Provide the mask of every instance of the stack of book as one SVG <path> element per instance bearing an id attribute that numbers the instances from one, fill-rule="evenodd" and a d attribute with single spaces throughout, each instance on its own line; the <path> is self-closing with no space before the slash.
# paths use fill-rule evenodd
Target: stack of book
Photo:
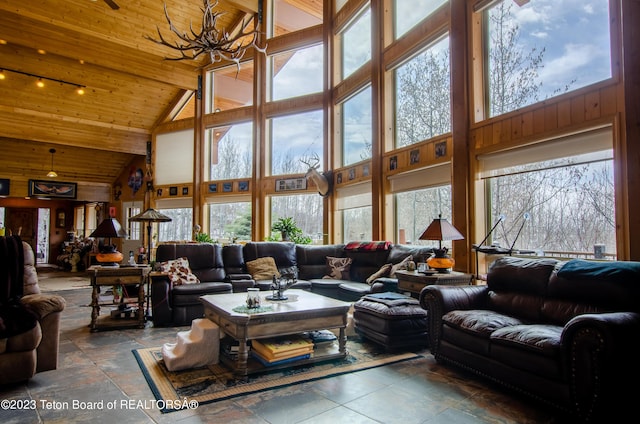
<path id="1" fill-rule="evenodd" d="M 252 348 L 251 353 L 253 357 L 265 366 L 273 366 L 310 358 L 313 352 L 314 347 L 313 342 L 298 335 L 279 337 L 266 339 L 252 340 Z"/>

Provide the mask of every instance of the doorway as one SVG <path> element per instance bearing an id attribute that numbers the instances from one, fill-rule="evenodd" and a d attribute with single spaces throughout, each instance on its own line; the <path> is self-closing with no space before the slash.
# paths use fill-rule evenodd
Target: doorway
<path id="1" fill-rule="evenodd" d="M 37 249 L 36 241 L 37 237 L 36 229 L 38 228 L 38 210 L 34 208 L 5 208 L 5 221 L 6 235 L 16 235 L 20 236 L 22 240 L 29 244 L 32 248 L 35 253 Z"/>
<path id="2" fill-rule="evenodd" d="M 51 209 L 47 208 L 39 208 L 38 210 L 37 241 L 37 248 L 35 252 L 37 264 L 49 262 L 50 249 L 49 242 Z"/>

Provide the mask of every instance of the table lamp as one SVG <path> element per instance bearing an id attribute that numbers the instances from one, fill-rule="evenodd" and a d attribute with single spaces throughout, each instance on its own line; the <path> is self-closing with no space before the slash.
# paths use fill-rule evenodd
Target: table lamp
<path id="1" fill-rule="evenodd" d="M 115 245 L 111 245 L 111 238 L 119 238 L 128 236 L 126 232 L 115 218 L 110 217 L 103 220 L 97 228 L 91 233 L 89 237 L 96 238 L 104 238 L 108 239 L 108 244 L 103 243 L 99 248 L 99 252 L 96 256 L 96 260 L 104 267 L 118 267 L 123 258 L 123 254 L 117 251 Z"/>
<path id="2" fill-rule="evenodd" d="M 147 222 L 147 239 L 148 243 L 147 254 L 147 261 L 150 266 L 151 264 L 151 240 L 152 222 L 169 222 L 173 220 L 171 218 L 157 211 L 152 208 L 148 208 L 147 210 L 129 219 L 129 221 L 136 222 Z M 149 306 L 150 308 L 150 279 L 147 277 L 147 303 L 146 316 L 150 318 Z"/>
<path id="3" fill-rule="evenodd" d="M 438 271 L 441 273 L 448 273 L 455 264 L 455 260 L 447 254 L 447 248 L 442 248 L 442 240 L 459 240 L 464 239 L 463 235 L 451 224 L 446 219 L 442 219 L 441 214 L 435 219 L 431 223 L 419 238 L 421 240 L 439 240 L 439 248 L 434 250 L 435 255 L 427 259 L 427 263 L 429 267 Z"/>

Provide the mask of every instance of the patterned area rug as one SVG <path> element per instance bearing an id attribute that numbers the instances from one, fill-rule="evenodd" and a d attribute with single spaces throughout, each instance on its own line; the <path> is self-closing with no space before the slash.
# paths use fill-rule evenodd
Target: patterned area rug
<path id="1" fill-rule="evenodd" d="M 268 371 L 251 375 L 246 379 L 237 379 L 223 364 L 217 364 L 206 367 L 174 372 L 168 371 L 163 363 L 161 347 L 132 350 L 134 355 L 155 397 L 162 412 L 171 412 L 194 405 L 193 401 L 202 404 L 300 383 L 381 366 L 422 357 L 415 353 L 387 352 L 377 345 L 362 340 L 357 336 L 348 340 L 347 345 L 348 354 L 345 358 L 304 365 L 294 366 L 284 369 Z"/>

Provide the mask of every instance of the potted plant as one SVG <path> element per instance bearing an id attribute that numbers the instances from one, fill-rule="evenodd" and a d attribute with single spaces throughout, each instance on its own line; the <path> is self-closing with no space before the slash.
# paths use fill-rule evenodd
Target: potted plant
<path id="1" fill-rule="evenodd" d="M 311 244 L 311 238 L 307 236 L 303 235 L 303 231 L 299 228 L 292 217 L 283 217 L 285 218 L 279 218 L 276 222 L 275 221 L 270 229 L 274 232 L 280 232 L 282 241 L 291 241 L 297 244 Z"/>

